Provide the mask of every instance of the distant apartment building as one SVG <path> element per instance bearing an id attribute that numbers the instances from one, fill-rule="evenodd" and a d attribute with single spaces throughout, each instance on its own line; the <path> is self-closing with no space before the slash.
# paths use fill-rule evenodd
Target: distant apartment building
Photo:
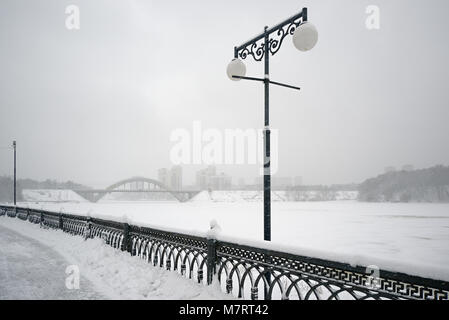
<path id="1" fill-rule="evenodd" d="M 168 187 L 169 183 L 168 177 L 169 173 L 169 170 L 165 168 L 162 168 L 158 170 L 158 181 L 162 183 L 163 184 Z"/>
<path id="2" fill-rule="evenodd" d="M 170 188 L 173 190 L 181 190 L 183 182 L 182 181 L 182 167 L 180 166 L 173 166 L 170 172 Z"/>
<path id="3" fill-rule="evenodd" d="M 218 175 L 215 166 L 209 166 L 196 172 L 196 186 L 201 190 L 230 190 L 232 183 L 232 178 L 226 174 L 222 173 Z"/>
<path id="4" fill-rule="evenodd" d="M 216 167 L 214 166 L 209 166 L 196 172 L 196 186 L 201 190 L 206 190 L 210 188 L 211 188 L 211 177 L 216 176 Z"/>
<path id="5" fill-rule="evenodd" d="M 182 173 L 182 167 L 180 166 L 175 166 L 171 168 L 173 169 L 162 168 L 158 170 L 158 181 L 165 185 L 168 189 L 173 190 L 181 190 L 183 186 Z"/>
<path id="6" fill-rule="evenodd" d="M 210 179 L 210 188 L 213 190 L 229 190 L 231 189 L 232 179 L 230 176 L 226 175 L 223 173 L 219 174 L 221 175 L 212 176 Z"/>

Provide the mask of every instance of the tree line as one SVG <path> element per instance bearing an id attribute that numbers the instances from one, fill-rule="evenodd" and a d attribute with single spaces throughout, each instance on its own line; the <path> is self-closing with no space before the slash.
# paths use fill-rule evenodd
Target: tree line
<path id="1" fill-rule="evenodd" d="M 23 201 L 22 190 L 27 189 L 90 189 L 83 185 L 70 181 L 64 182 L 60 182 L 53 180 L 48 179 L 44 181 L 38 181 L 30 179 L 17 179 L 17 201 Z M 14 196 L 13 190 L 14 182 L 12 177 L 6 176 L 0 176 L 0 202 L 13 202 Z"/>
<path id="2" fill-rule="evenodd" d="M 430 168 L 411 171 L 399 171 L 389 172 L 367 180 L 359 185 L 359 200 L 370 202 L 449 202 L 449 166 L 438 165 Z"/>

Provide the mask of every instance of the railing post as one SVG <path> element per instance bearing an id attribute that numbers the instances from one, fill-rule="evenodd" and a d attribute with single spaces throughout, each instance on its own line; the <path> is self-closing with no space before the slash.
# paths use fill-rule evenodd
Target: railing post
<path id="1" fill-rule="evenodd" d="M 128 223 L 124 223 L 123 239 L 121 249 L 122 251 L 126 251 L 131 253 L 130 238 L 130 228 Z"/>
<path id="2" fill-rule="evenodd" d="M 63 230 L 63 219 L 61 211 L 59 214 L 59 229 Z"/>
<path id="3" fill-rule="evenodd" d="M 215 274 L 216 260 L 216 246 L 217 240 L 212 238 L 207 240 L 207 283 L 208 285 L 212 284 L 213 280 L 213 275 Z"/>
<path id="4" fill-rule="evenodd" d="M 90 217 L 87 217 L 86 222 L 84 233 L 84 239 L 86 240 L 90 238 L 91 236 L 91 221 Z"/>
<path id="5" fill-rule="evenodd" d="M 132 256 L 136 256 L 137 254 L 137 244 L 135 247 L 134 245 L 131 241 L 130 246 L 130 251 L 129 251 L 131 255 Z M 137 241 L 136 238 L 135 241 Z"/>
<path id="6" fill-rule="evenodd" d="M 271 266 L 272 260 L 270 255 L 266 254 L 265 255 L 265 262 L 267 265 L 266 267 L 265 265 L 264 276 L 266 281 L 264 283 L 264 300 L 271 300 L 271 297 L 269 296 L 269 292 L 271 285 Z"/>

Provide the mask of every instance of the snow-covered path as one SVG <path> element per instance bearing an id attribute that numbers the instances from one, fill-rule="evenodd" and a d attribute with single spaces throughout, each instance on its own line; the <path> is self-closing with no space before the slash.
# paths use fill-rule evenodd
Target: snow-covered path
<path id="1" fill-rule="evenodd" d="M 175 272 L 155 267 L 143 260 L 105 245 L 101 239 L 90 239 L 86 241 L 80 236 L 72 236 L 59 230 L 42 229 L 37 225 L 14 218 L 0 216 L 0 299 L 160 299 L 190 300 L 195 299 L 232 299 L 232 296 L 222 293 L 219 282 L 215 280 L 214 285 L 206 286 L 186 278 Z M 80 272 L 80 290 L 68 291 L 65 286 L 66 276 L 65 272 L 68 265 L 76 265 Z"/>
<path id="2" fill-rule="evenodd" d="M 78 290 L 69 290 L 65 285 L 67 276 L 65 272 L 70 263 L 55 251 L 44 245 L 7 228 L 0 226 L 0 300 L 13 299 L 68 299 L 72 300 L 79 299 L 100 299 L 105 298 L 99 293 L 97 293 L 90 281 L 80 276 L 80 285 Z"/>

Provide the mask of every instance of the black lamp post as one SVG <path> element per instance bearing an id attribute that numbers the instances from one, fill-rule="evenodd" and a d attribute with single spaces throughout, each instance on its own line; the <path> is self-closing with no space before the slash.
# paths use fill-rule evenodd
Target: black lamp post
<path id="1" fill-rule="evenodd" d="M 16 204 L 16 142 L 14 139 L 13 143 L 14 157 L 14 207 Z"/>
<path id="2" fill-rule="evenodd" d="M 303 8 L 301 12 L 293 16 L 271 28 L 265 27 L 264 32 L 234 49 L 234 58 L 228 66 L 227 73 L 230 79 L 237 81 L 242 79 L 247 80 L 259 81 L 264 83 L 264 97 L 265 101 L 264 108 L 264 180 L 264 240 L 271 241 L 271 180 L 270 157 L 270 138 L 269 115 L 269 85 L 272 84 L 299 90 L 301 88 L 269 80 L 269 56 L 277 53 L 282 45 L 284 38 L 288 35 L 292 35 L 294 44 L 297 49 L 301 51 L 307 51 L 311 49 L 316 45 L 318 38 L 318 34 L 316 29 L 311 23 L 307 22 L 307 8 Z M 264 59 L 265 77 L 263 78 L 246 77 L 246 67 L 240 59 L 245 60 L 250 54 L 256 62 Z"/>

